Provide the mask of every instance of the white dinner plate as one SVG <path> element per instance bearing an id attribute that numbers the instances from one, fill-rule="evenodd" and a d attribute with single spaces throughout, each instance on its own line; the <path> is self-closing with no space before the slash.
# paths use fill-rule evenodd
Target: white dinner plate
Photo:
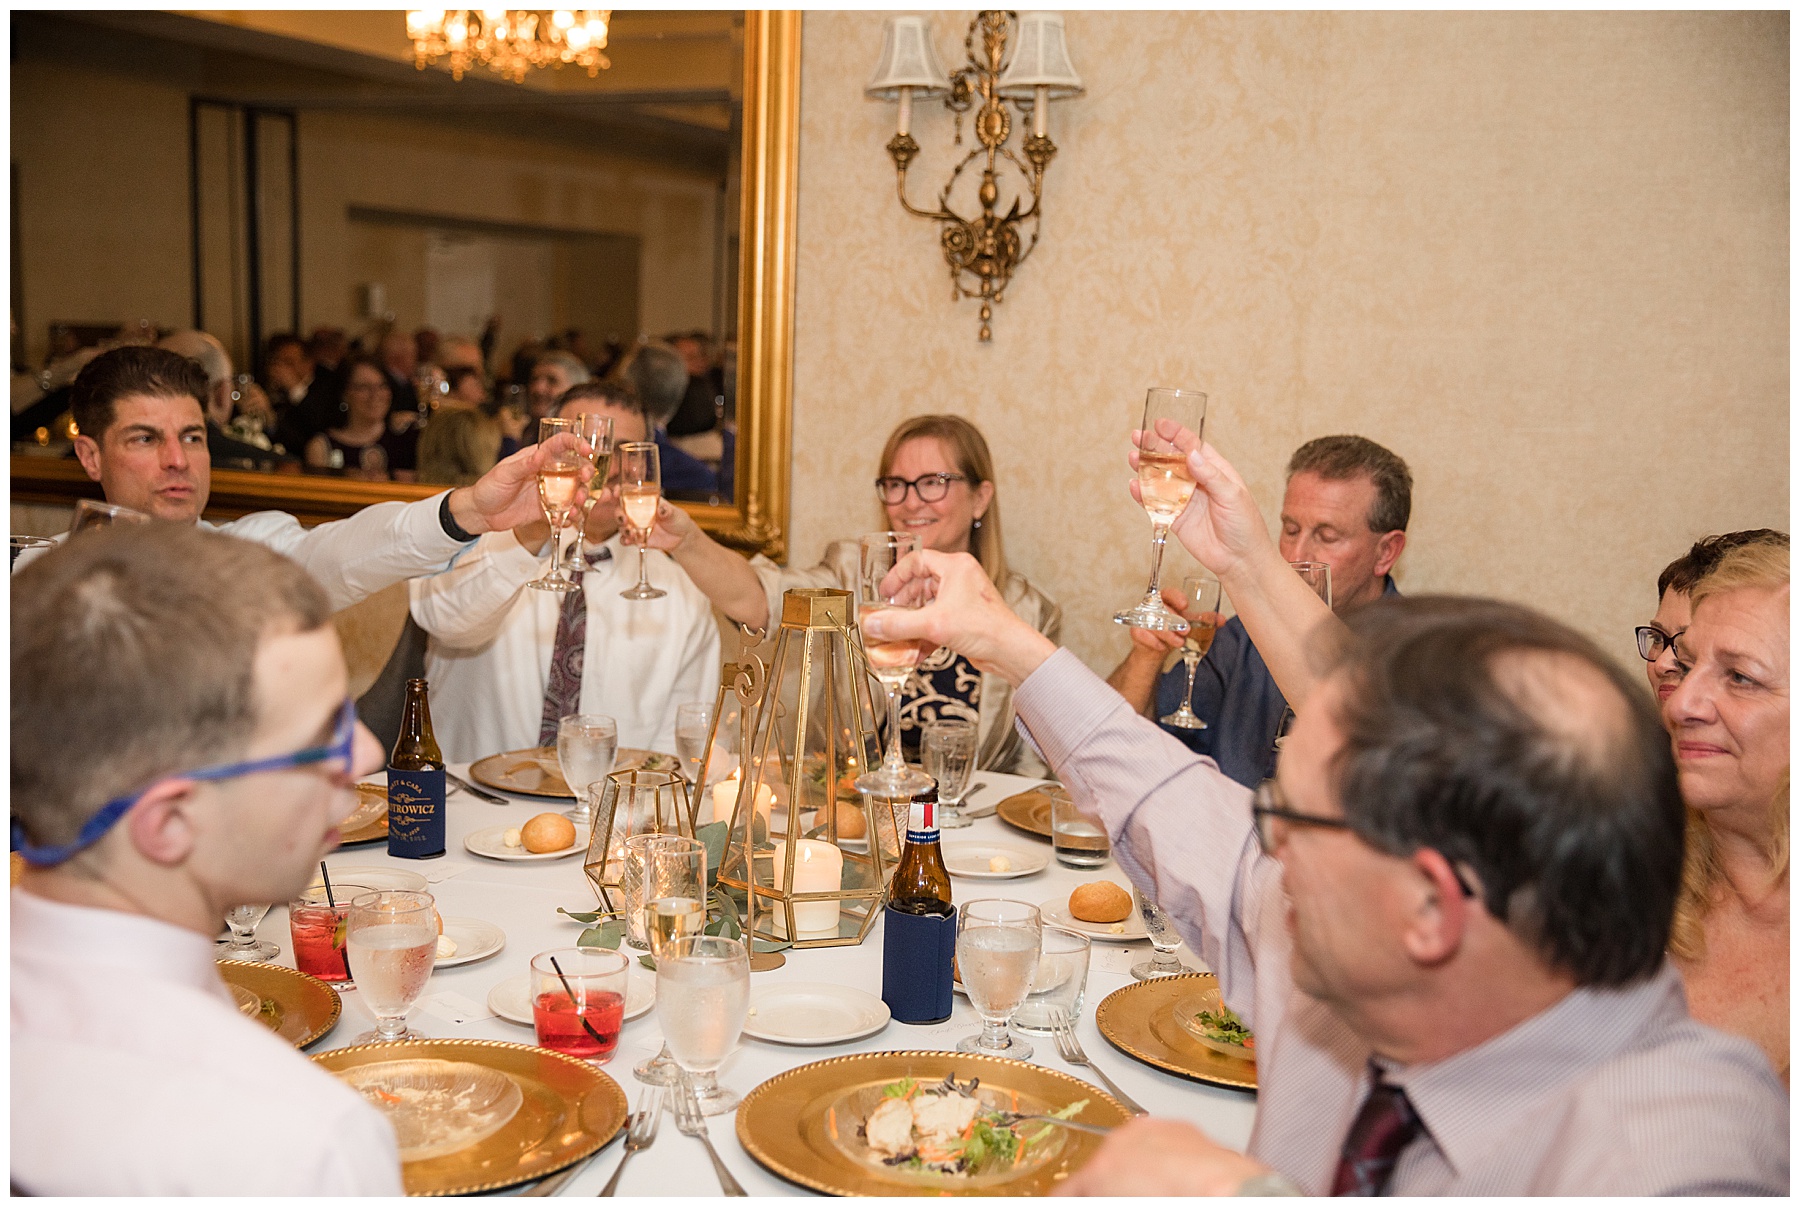
<path id="1" fill-rule="evenodd" d="M 752 987 L 743 1034 L 761 1040 L 788 1045 L 811 1046 L 847 1042 L 883 1031 L 892 1017 L 888 1006 L 878 997 L 858 989 L 830 983 L 792 982 Z"/>
<path id="2" fill-rule="evenodd" d="M 519 827 L 493 826 L 472 832 L 464 838 L 464 848 L 477 855 L 503 861 L 553 861 L 587 851 L 589 828 L 578 823 L 575 827 L 575 840 L 569 847 L 556 851 L 541 853 L 530 853 L 522 847 L 506 847 L 504 840 L 507 830 Z"/>
<path id="3" fill-rule="evenodd" d="M 526 972 L 495 985 L 488 994 L 487 1006 L 501 1018 L 526 1026 L 535 1026 L 531 998 L 531 974 Z M 655 977 L 646 969 L 640 967 L 630 970 L 627 987 L 624 1020 L 630 1021 L 648 1012 L 655 1003 Z"/>
<path id="4" fill-rule="evenodd" d="M 494 924 L 476 918 L 444 916 L 443 934 L 457 944 L 454 955 L 436 958 L 435 968 L 454 967 L 484 959 L 499 952 L 505 945 L 505 933 Z"/>
<path id="5" fill-rule="evenodd" d="M 1044 923 L 1079 932 L 1095 940 L 1124 943 L 1148 938 L 1148 933 L 1140 915 L 1134 910 L 1120 923 L 1095 923 L 1077 919 L 1069 912 L 1067 895 L 1043 903 L 1039 908 Z"/>
<path id="6" fill-rule="evenodd" d="M 945 866 L 952 876 L 977 879 L 1010 879 L 1033 875 L 1048 866 L 1050 852 L 1046 849 L 1030 849 L 1014 845 L 966 841 L 952 841 L 941 844 Z M 991 862 L 997 858 L 1007 861 L 1003 870 L 994 870 Z"/>

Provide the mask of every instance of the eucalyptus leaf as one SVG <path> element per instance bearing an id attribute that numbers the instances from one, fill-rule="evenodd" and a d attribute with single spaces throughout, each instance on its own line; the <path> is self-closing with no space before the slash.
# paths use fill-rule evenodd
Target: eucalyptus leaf
<path id="1" fill-rule="evenodd" d="M 623 926 L 621 920 L 612 919 L 602 924 L 585 930 L 576 942 L 578 946 L 598 947 L 615 950 L 619 947 L 623 937 Z"/>
<path id="2" fill-rule="evenodd" d="M 578 922 L 591 925 L 608 915 L 603 912 L 585 912 L 571 911 L 558 907 L 558 912 Z"/>
<path id="3" fill-rule="evenodd" d="M 639 956 L 640 965 L 652 971 L 656 971 L 656 965 L 652 956 L 648 954 L 644 954 Z"/>
<path id="4" fill-rule="evenodd" d="M 774 940 L 755 938 L 752 942 L 752 951 L 760 953 L 769 953 L 781 951 L 792 946 L 791 942 L 786 940 Z"/>

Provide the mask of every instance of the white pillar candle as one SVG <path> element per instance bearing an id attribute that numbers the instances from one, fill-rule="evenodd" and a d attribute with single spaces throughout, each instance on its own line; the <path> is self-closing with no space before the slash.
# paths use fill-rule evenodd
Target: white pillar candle
<path id="1" fill-rule="evenodd" d="M 901 86 L 899 90 L 899 103 L 897 133 L 901 135 L 909 134 L 912 105 L 912 88 L 908 86 Z"/>
<path id="2" fill-rule="evenodd" d="M 835 892 L 841 888 L 843 859 L 841 851 L 832 843 L 800 838 L 796 843 L 793 893 Z M 793 904 L 795 920 L 801 938 L 836 935 L 839 918 L 839 902 L 833 900 Z M 774 853 L 774 887 L 779 893 L 785 886 L 786 852 L 784 845 L 778 844 Z M 779 908 L 775 914 L 777 934 L 785 932 L 785 922 Z"/>
<path id="3" fill-rule="evenodd" d="M 741 784 L 741 778 L 735 774 L 715 785 L 712 790 L 712 813 L 709 820 L 731 822 Z M 767 821 L 774 804 L 774 792 L 767 784 L 757 784 L 754 796 L 754 809 Z"/>

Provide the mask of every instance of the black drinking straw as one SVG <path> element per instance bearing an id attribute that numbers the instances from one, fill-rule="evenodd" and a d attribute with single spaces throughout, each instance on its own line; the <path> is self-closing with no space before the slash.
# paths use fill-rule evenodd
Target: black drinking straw
<path id="1" fill-rule="evenodd" d="M 325 861 L 321 860 L 319 865 L 328 901 L 328 906 L 335 911 L 335 902 L 334 895 Z M 342 960 L 346 977 L 354 980 L 348 964 L 346 949 L 339 949 L 340 959 Z"/>
<path id="2" fill-rule="evenodd" d="M 581 1004 L 577 1003 L 572 989 L 556 958 L 551 955 L 550 962 L 564 987 L 572 1006 L 574 1006 L 584 1029 L 596 1043 L 604 1047 L 605 1042 L 588 1021 L 581 1009 Z"/>

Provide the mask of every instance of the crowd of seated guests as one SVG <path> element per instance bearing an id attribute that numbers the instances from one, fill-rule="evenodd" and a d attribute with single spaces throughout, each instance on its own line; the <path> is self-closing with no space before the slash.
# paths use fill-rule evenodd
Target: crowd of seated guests
<path id="1" fill-rule="evenodd" d="M 1198 492 L 1173 532 L 1226 585 L 1242 630 L 1233 666 L 1248 655 L 1294 723 L 1267 776 L 1256 774 L 1270 738 L 1259 730 L 1239 771 L 1176 740 L 1142 715 L 1161 663 L 1148 656 L 1123 697 L 1056 646 L 1061 610 L 1005 558 L 992 456 L 979 430 L 957 415 L 920 415 L 895 428 L 876 466 L 877 524 L 918 534 L 923 551 L 894 572 L 893 590 L 919 585 L 923 607 L 870 617 L 871 635 L 942 646 L 909 687 L 909 720 L 963 715 L 980 726 L 982 768 L 1055 774 L 1108 831 L 1122 869 L 1162 903 L 1258 1036 L 1264 1074 L 1249 1152 L 1230 1152 L 1179 1120 L 1133 1120 L 1064 1189 L 1090 1193 L 1733 1193 L 1786 1192 L 1789 541 L 1768 529 L 1702 540 L 1662 575 L 1655 621 L 1638 631 L 1651 692 L 1569 628 L 1514 604 L 1439 597 L 1396 599 L 1389 573 L 1405 544 L 1411 476 L 1397 456 L 1359 437 L 1326 437 L 1295 454 L 1277 541 L 1234 467 L 1184 433 Z M 546 741 L 561 716 L 594 706 L 630 719 L 630 743 L 667 744 L 675 702 L 704 696 L 719 654 L 710 608 L 748 626 L 767 625 L 785 588 L 854 583 L 854 547 L 840 542 L 812 569 L 743 559 L 664 499 L 648 541 L 659 601 L 621 601 L 617 499 L 601 484 L 580 540 L 582 589 L 562 597 L 525 588 L 557 555 L 533 498 L 535 464 L 556 450 L 525 447 L 528 411 L 497 406 L 480 340 L 383 335 L 374 358 L 316 340 L 273 347 L 268 415 L 278 433 L 304 405 L 324 420 L 302 448 L 318 468 L 385 477 L 415 448 L 419 477 L 461 489 L 308 531 L 270 512 L 226 526 L 311 571 L 291 582 L 196 522 L 242 392 L 219 341 L 190 330 L 93 358 L 72 385 L 82 462 L 110 498 L 186 524 L 179 539 L 117 528 L 14 563 L 28 641 L 14 644 L 14 782 L 32 874 L 14 903 L 13 981 L 33 985 L 32 1010 L 14 1013 L 13 1057 L 48 1113 L 13 1119 L 14 1180 L 30 1192 L 269 1190 L 253 1173 L 182 1163 L 211 1142 L 160 1116 L 125 1128 L 108 1181 L 82 1173 L 48 1145 L 88 1088 L 65 1074 L 116 1029 L 58 1005 L 80 997 L 54 952 L 104 910 L 133 918 L 145 951 L 202 951 L 223 905 L 291 892 L 335 819 L 315 780 L 280 803 L 307 833 L 301 848 L 245 845 L 241 860 L 191 866 L 155 832 L 194 762 L 230 758 L 267 723 L 331 740 L 338 787 L 365 769 L 367 735 L 333 715 L 346 678 L 326 610 L 407 579 L 447 755 L 457 761 Z M 58 734 L 81 729 L 80 710 L 152 692 L 112 652 L 113 633 L 161 628 L 168 661 L 237 659 L 255 698 L 229 739 L 196 707 L 184 746 L 97 765 L 93 782 L 61 780 Z M 330 1192 L 392 1192 L 392 1150 L 348 1141 L 369 1118 L 209 1001 L 199 980 L 174 977 L 157 1000 L 187 1026 L 240 1032 L 245 1058 L 323 1113 L 306 1151 L 353 1154 L 290 1184 Z M 700 481 L 667 434 L 696 375 L 678 347 L 645 341 L 606 380 L 569 383 L 549 410 L 610 414 L 618 434 L 664 443 L 665 482 Z M 1311 553 L 1358 585 L 1335 614 L 1286 565 Z M 396 426 L 394 378 L 413 386 L 425 342 L 446 387 Z M 216 800 L 221 833 L 267 805 L 229 788 Z M 560 348 L 545 354 L 540 394 L 589 367 Z M 131 798 L 139 821 L 87 836 L 101 803 Z M 263 664 L 282 643 L 303 690 L 278 686 Z M 583 663 L 636 672 L 584 682 Z"/>

